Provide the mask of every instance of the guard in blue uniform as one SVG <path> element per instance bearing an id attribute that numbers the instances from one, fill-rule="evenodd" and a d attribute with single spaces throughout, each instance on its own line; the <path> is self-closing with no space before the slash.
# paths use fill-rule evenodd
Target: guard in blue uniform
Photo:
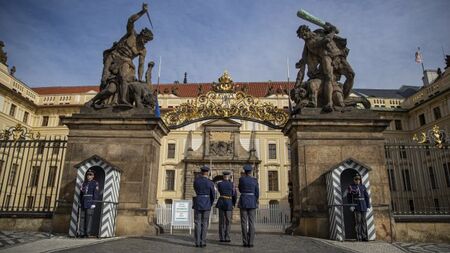
<path id="1" fill-rule="evenodd" d="M 232 215 L 232 210 L 236 203 L 237 198 L 236 191 L 234 185 L 230 180 L 230 171 L 223 171 L 223 181 L 220 181 L 217 185 L 220 196 L 217 202 L 216 206 L 219 210 L 219 234 L 220 242 L 231 242 L 229 232 L 230 234 L 231 226 L 230 226 Z"/>
<path id="2" fill-rule="evenodd" d="M 241 226 L 243 242 L 243 247 L 254 247 L 253 240 L 254 242 L 255 229 L 254 225 L 256 213 L 256 209 L 258 204 L 259 196 L 259 187 L 257 179 L 251 176 L 252 169 L 252 165 L 245 165 L 244 168 L 245 175 L 239 178 L 239 189 L 240 195 L 239 204 L 241 220 Z"/>
<path id="3" fill-rule="evenodd" d="M 196 195 L 193 199 L 194 217 L 195 231 L 194 235 L 195 239 L 195 247 L 206 247 L 206 238 L 209 222 L 210 210 L 215 198 L 215 191 L 214 184 L 208 177 L 209 169 L 206 165 L 201 168 L 201 175 L 197 177 L 194 181 L 194 188 Z"/>
<path id="4" fill-rule="evenodd" d="M 355 204 L 357 206 L 351 206 L 350 209 L 354 213 L 355 223 L 355 228 L 358 241 L 368 241 L 367 230 L 366 215 L 367 209 L 371 208 L 369 196 L 367 190 L 365 186 L 361 184 L 361 179 L 360 175 L 355 175 L 353 184 L 349 185 L 347 197 L 348 203 Z"/>
<path id="5" fill-rule="evenodd" d="M 92 219 L 94 212 L 96 206 L 94 201 L 98 199 L 99 186 L 98 182 L 94 180 L 94 170 L 88 170 L 86 174 L 86 178 L 81 187 L 80 192 L 81 201 L 80 204 L 80 209 L 79 232 L 79 237 L 90 237 L 91 235 Z"/>

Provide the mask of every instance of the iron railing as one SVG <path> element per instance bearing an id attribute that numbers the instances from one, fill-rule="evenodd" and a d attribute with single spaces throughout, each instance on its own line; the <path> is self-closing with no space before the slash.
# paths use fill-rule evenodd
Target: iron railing
<path id="1" fill-rule="evenodd" d="M 450 150 L 448 144 L 442 147 L 438 147 L 434 145 L 411 143 L 388 143 L 384 145 L 387 165 L 387 173 L 391 195 L 391 201 L 392 210 L 394 215 L 450 215 Z"/>
<path id="2" fill-rule="evenodd" d="M 43 137 L 38 140 L 0 140 L 0 216 L 22 216 L 38 215 L 51 216 L 56 204 L 58 196 L 60 180 L 62 173 L 63 164 L 67 143 L 66 137 Z"/>

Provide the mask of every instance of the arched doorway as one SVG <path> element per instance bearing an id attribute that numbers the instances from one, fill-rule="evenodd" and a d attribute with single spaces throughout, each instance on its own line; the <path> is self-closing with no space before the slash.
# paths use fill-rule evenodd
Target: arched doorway
<path id="1" fill-rule="evenodd" d="M 354 218 L 354 214 L 351 212 L 349 207 L 344 207 L 343 210 L 344 223 L 345 233 L 345 239 L 356 239 L 355 225 Z M 342 200 L 344 205 L 346 204 L 350 204 L 347 199 L 348 189 L 349 185 L 353 182 L 353 178 L 357 173 L 355 170 L 351 169 L 347 169 L 342 172 L 340 177 L 341 183 Z"/>
<path id="2" fill-rule="evenodd" d="M 98 191 L 99 196 L 99 200 L 103 200 L 104 188 L 105 174 L 104 169 L 98 166 L 94 166 L 89 168 L 90 170 L 94 170 L 95 176 L 94 175 L 94 180 L 98 182 L 99 186 L 99 193 Z M 99 231 L 101 220 L 101 215 L 103 204 L 102 202 L 98 202 L 97 204 L 96 202 L 96 206 L 92 219 L 92 225 L 91 232 L 92 230 L 92 235 L 98 236 L 99 235 Z M 86 181 L 86 177 L 85 175 L 85 179 Z"/>

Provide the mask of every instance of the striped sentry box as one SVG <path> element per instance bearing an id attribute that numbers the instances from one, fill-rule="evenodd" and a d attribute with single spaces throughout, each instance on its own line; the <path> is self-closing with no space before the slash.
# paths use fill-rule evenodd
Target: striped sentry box
<path id="1" fill-rule="evenodd" d="M 343 205 L 343 194 L 341 191 L 341 186 L 340 177 L 343 171 L 349 169 L 354 170 L 360 174 L 362 179 L 362 183 L 366 186 L 370 199 L 371 193 L 369 178 L 369 170 L 352 159 L 347 159 L 329 172 L 326 176 L 327 194 L 328 205 Z M 343 207 L 340 206 L 329 207 L 330 235 L 330 239 L 334 240 L 343 241 L 345 238 L 345 229 Z M 369 240 L 375 240 L 376 238 L 373 210 L 371 207 L 366 214 L 368 237 Z"/>
<path id="2" fill-rule="evenodd" d="M 111 204 L 118 202 L 120 185 L 120 175 L 121 171 L 117 167 L 113 166 L 102 159 L 101 157 L 95 155 L 75 166 L 77 169 L 77 174 L 74 198 L 70 220 L 69 236 L 74 238 L 77 234 L 78 212 L 79 211 L 78 207 L 80 202 L 80 189 L 84 180 L 84 176 L 88 169 L 95 166 L 101 167 L 104 171 L 105 177 L 103 193 L 103 201 L 108 202 L 113 202 L 111 203 L 104 203 L 102 206 L 102 216 L 100 225 L 99 238 L 115 237 L 115 226 L 117 214 L 117 208 L 116 204 Z"/>

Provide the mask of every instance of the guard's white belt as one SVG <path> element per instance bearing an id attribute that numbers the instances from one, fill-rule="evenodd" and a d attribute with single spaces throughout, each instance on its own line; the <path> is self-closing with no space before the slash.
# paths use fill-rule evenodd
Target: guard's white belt
<path id="1" fill-rule="evenodd" d="M 241 195 L 256 195 L 253 193 L 241 193 Z"/>

